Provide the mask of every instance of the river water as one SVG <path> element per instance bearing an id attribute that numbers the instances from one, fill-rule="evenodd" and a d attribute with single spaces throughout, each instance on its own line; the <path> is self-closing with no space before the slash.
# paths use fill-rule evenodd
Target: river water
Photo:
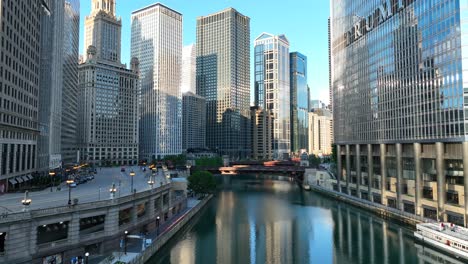
<path id="1" fill-rule="evenodd" d="M 261 264 L 312 263 L 322 264 L 331 263 L 390 263 L 462 263 L 462 262 L 433 249 L 415 243 L 412 228 L 375 216 L 370 213 L 313 192 L 305 192 L 289 181 L 267 180 L 228 180 L 224 190 L 218 194 L 198 216 L 166 246 L 147 263 L 154 264 L 164 263 L 179 264 L 202 264 L 257 263 Z"/>

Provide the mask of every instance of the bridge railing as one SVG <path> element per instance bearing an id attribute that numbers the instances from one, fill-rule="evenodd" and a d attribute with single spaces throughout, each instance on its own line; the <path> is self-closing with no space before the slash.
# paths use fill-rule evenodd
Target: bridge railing
<path id="1" fill-rule="evenodd" d="M 0 224 L 4 223 L 27 220 L 35 218 L 49 216 L 58 214 L 69 213 L 76 211 L 103 208 L 111 206 L 116 205 L 127 203 L 136 200 L 148 197 L 156 193 L 162 192 L 171 189 L 172 184 L 167 184 L 151 190 L 147 190 L 133 194 L 128 195 L 117 198 L 98 201 L 94 201 L 85 203 L 68 206 L 63 206 L 35 209 L 23 212 L 6 212 L 0 213 Z"/>

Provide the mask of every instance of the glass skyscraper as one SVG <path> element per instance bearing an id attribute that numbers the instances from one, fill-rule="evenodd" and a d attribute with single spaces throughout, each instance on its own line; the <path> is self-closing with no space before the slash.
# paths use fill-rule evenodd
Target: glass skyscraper
<path id="1" fill-rule="evenodd" d="M 232 8 L 221 11 L 210 15 L 197 18 L 197 40 L 196 44 L 197 54 L 196 76 L 197 86 L 197 94 L 205 98 L 207 105 L 207 127 L 206 131 L 207 135 L 206 145 L 221 155 L 227 155 L 234 159 L 251 157 L 250 136 L 250 32 L 250 18 L 241 14 Z"/>
<path id="2" fill-rule="evenodd" d="M 264 33 L 255 39 L 255 105 L 272 112 L 273 116 L 273 143 L 272 150 L 274 159 L 282 159 L 288 156 L 291 150 L 291 135 L 290 137 L 291 121 L 290 64 L 289 42 L 285 35 L 275 35 Z"/>
<path id="3" fill-rule="evenodd" d="M 140 159 L 149 161 L 169 155 L 182 154 L 182 98 L 181 87 L 182 49 L 182 15 L 175 11 L 161 4 L 157 3 L 132 12 L 131 51 L 131 56 L 140 59 L 140 83 L 139 87 L 140 95 L 139 103 Z"/>
<path id="4" fill-rule="evenodd" d="M 307 57 L 299 52 L 292 52 L 290 55 L 290 80 L 291 124 L 291 151 L 298 154 L 302 150 L 308 151 L 308 132 L 309 124 L 308 126 L 309 104 L 309 88 L 307 84 Z"/>
<path id="5" fill-rule="evenodd" d="M 63 67 L 63 69 L 62 107 L 61 156 L 63 165 L 78 163 L 77 155 L 78 151 L 77 139 L 78 101 L 78 73 L 79 47 L 80 17 L 80 0 L 65 0 L 64 17 Z"/>
<path id="6" fill-rule="evenodd" d="M 468 62 L 464 59 L 468 54 L 468 27 L 468 2 L 456 0 L 365 0 L 347 1 L 331 0 L 332 83 L 334 124 L 338 156 L 336 189 L 364 199 L 373 201 L 410 213 L 443 221 L 467 225 L 468 193 L 468 93 L 464 87 L 468 85 Z"/>

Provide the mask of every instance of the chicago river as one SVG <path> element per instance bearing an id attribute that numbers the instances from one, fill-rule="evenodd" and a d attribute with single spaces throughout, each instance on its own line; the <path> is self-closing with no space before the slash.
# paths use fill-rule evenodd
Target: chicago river
<path id="1" fill-rule="evenodd" d="M 179 263 L 183 264 L 200 263 L 206 264 L 213 263 L 428 263 L 462 263 L 461 261 L 430 248 L 417 244 L 414 239 L 412 227 L 399 224 L 376 216 L 368 212 L 315 193 L 302 191 L 295 183 L 285 180 L 258 180 L 257 179 L 229 180 L 225 187 L 187 228 L 178 235 L 148 262 L 152 264 L 161 263 Z"/>

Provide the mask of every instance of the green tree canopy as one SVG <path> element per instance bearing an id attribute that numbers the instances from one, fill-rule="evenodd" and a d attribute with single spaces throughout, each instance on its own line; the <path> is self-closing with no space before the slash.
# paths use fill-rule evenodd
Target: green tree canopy
<path id="1" fill-rule="evenodd" d="M 203 167 L 219 167 L 223 166 L 223 161 L 221 157 L 215 157 L 213 158 L 200 158 L 195 161 L 196 166 Z"/>
<path id="2" fill-rule="evenodd" d="M 192 190 L 197 194 L 204 194 L 213 193 L 216 189 L 216 183 L 213 175 L 210 173 L 206 171 L 198 171 L 191 174 L 188 178 L 188 188 Z"/>
<path id="3" fill-rule="evenodd" d="M 321 159 L 319 157 L 312 154 L 310 155 L 309 156 L 309 166 L 312 167 L 313 167 L 317 168 L 321 163 Z"/>

